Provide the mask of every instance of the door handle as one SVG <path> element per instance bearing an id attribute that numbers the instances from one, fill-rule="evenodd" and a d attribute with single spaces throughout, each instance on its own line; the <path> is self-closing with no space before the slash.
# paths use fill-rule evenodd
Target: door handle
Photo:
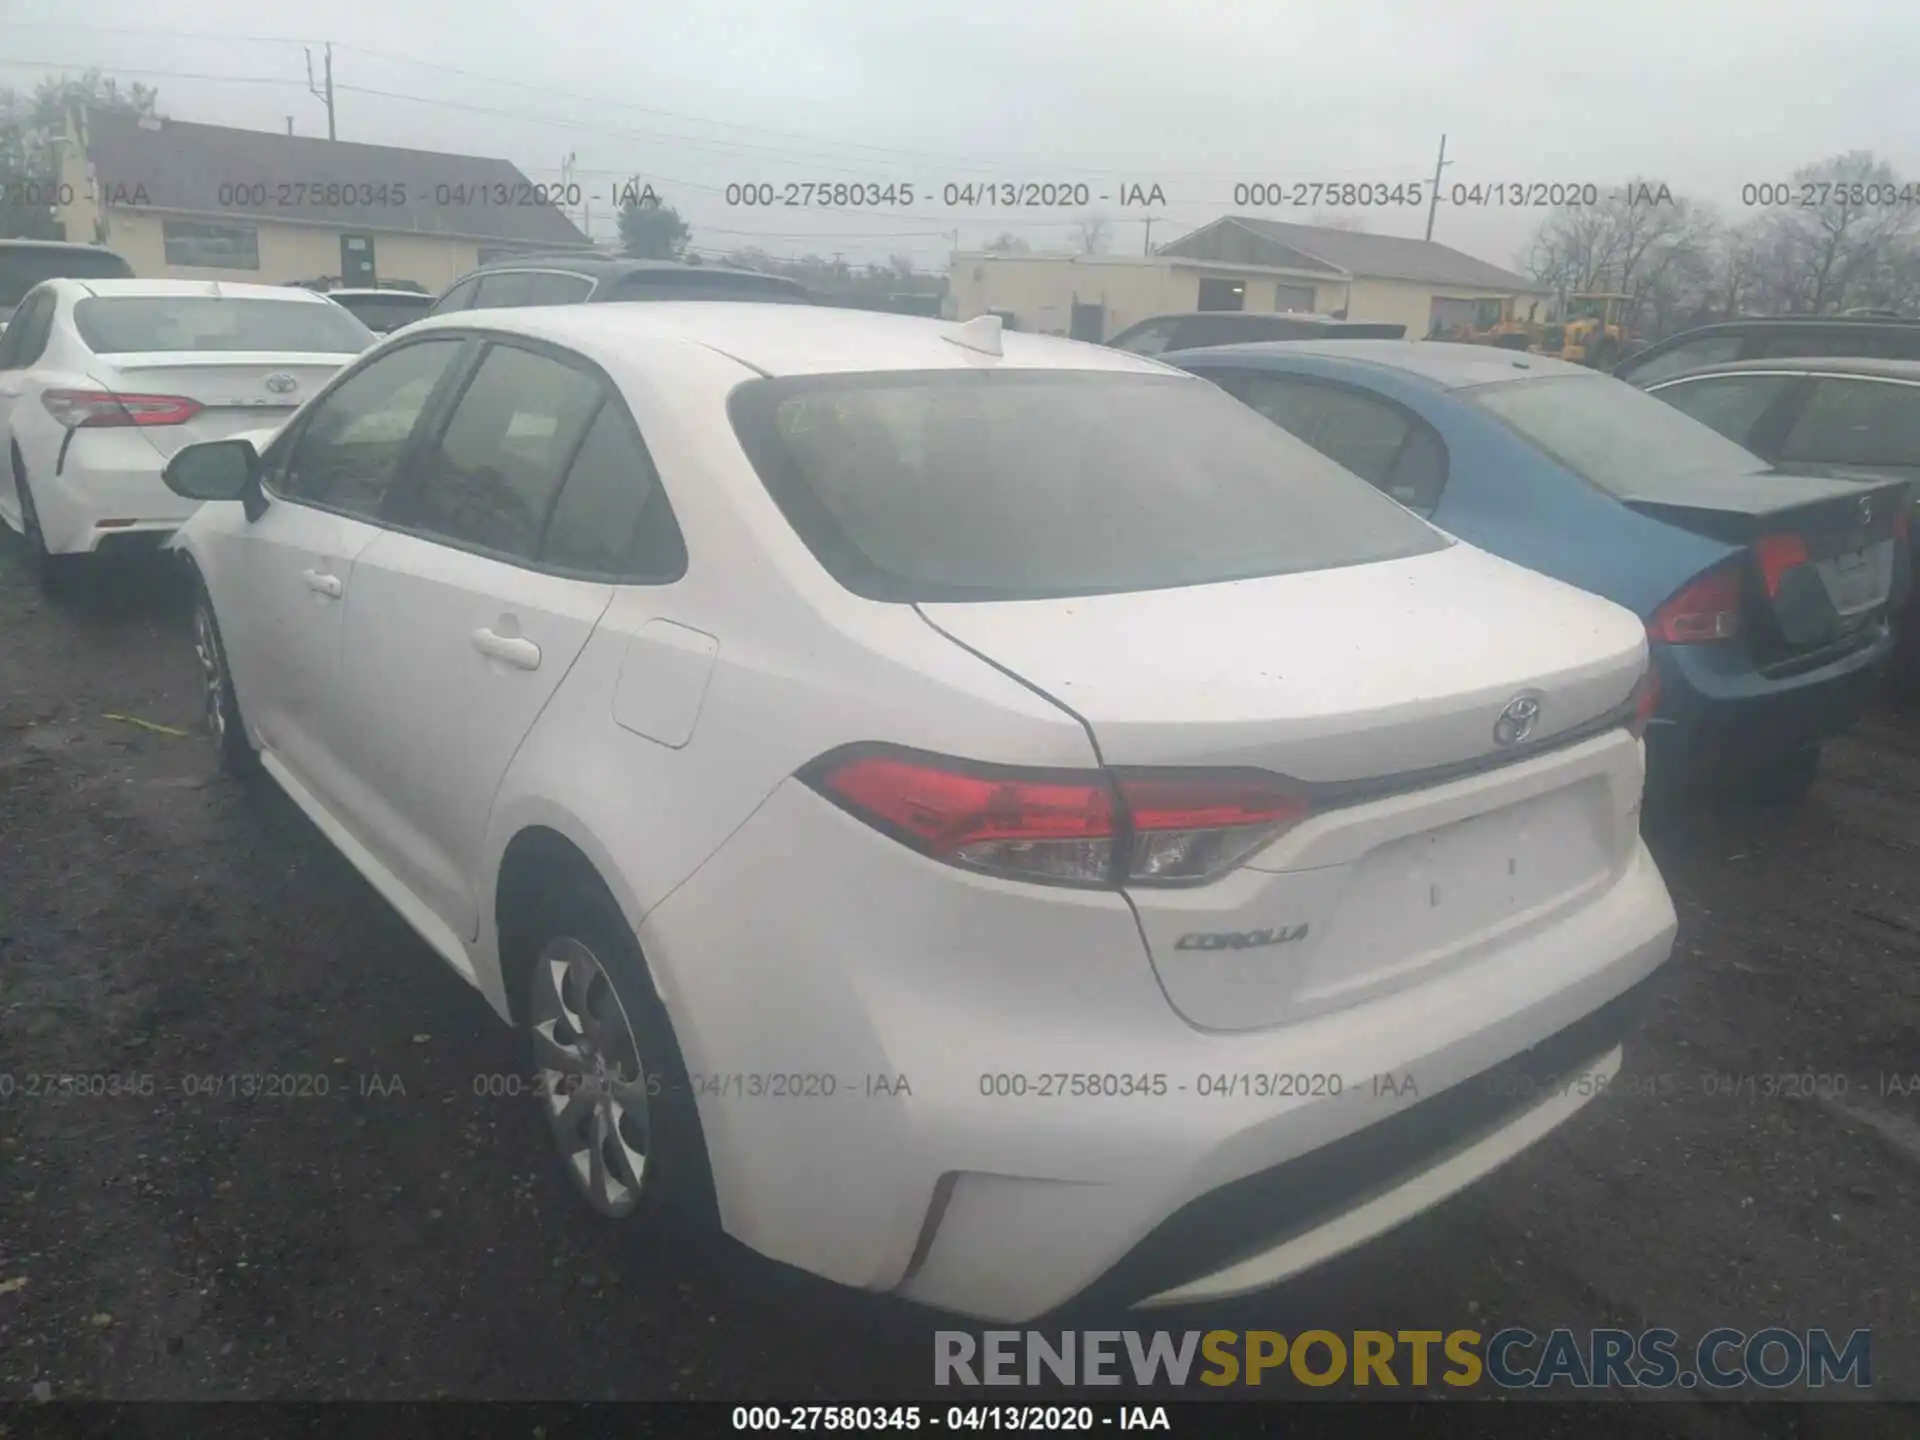
<path id="1" fill-rule="evenodd" d="M 335 576 L 310 569 L 304 571 L 304 580 L 310 589 L 331 598 L 339 598 L 343 593 L 343 582 Z"/>
<path id="2" fill-rule="evenodd" d="M 498 659 L 517 668 L 531 671 L 537 669 L 541 661 L 541 650 L 533 641 L 519 637 L 502 636 L 490 629 L 483 628 L 473 632 L 473 644 L 482 654 Z"/>

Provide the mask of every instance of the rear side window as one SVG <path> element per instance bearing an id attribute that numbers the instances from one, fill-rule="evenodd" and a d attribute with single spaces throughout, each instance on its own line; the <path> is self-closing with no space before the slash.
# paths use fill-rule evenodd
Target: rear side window
<path id="1" fill-rule="evenodd" d="M 1669 350 L 1641 361 L 1630 362 L 1618 368 L 1619 377 L 1641 386 L 1699 367 L 1722 364 L 1740 358 L 1744 337 L 1736 334 L 1701 338 L 1680 344 Z"/>
<path id="2" fill-rule="evenodd" d="M 654 466 L 637 430 L 620 406 L 610 400 L 600 407 L 573 459 L 550 518 L 540 550 L 541 561 L 554 567 L 635 582 L 666 582 L 684 575 L 687 558 L 683 540 Z"/>
<path id="3" fill-rule="evenodd" d="M 434 304 L 430 313 L 438 315 L 471 308 L 475 299 L 481 277 L 468 277 L 451 288 Z"/>
<path id="4" fill-rule="evenodd" d="M 1437 504 L 1445 481 L 1446 459 L 1443 445 L 1427 426 L 1389 401 L 1338 386 L 1254 373 L 1238 376 L 1226 386 L 1256 411 L 1411 508 L 1429 513 Z"/>
<path id="5" fill-rule="evenodd" d="M 457 543 L 519 558 L 533 558 L 556 490 L 603 393 L 595 377 L 549 357 L 497 343 L 489 348 L 438 438 L 423 454 L 418 480 L 404 507 L 401 523 Z"/>
<path id="6" fill-rule="evenodd" d="M 870 598 L 900 601 L 1034 598 L 1167 588 L 1384 561 L 1442 549 L 1445 538 L 1355 476 L 1208 383 L 1191 377 L 1013 369 L 832 375 L 751 381 L 735 390 L 729 410 L 743 446 L 776 503 L 821 563 L 847 588 Z"/>
<path id="7" fill-rule="evenodd" d="M 1816 378 L 1806 402 L 1781 447 L 1782 460 L 1842 465 L 1891 466 L 1920 466 L 1920 386 L 1867 379 Z"/>
<path id="8" fill-rule="evenodd" d="M 1785 375 L 1740 374 L 1681 381 L 1652 392 L 1659 398 L 1737 443 L 1744 443 L 1763 414 L 1795 379 Z"/>
<path id="9" fill-rule="evenodd" d="M 43 353 L 50 334 L 52 320 L 57 304 L 56 296 L 50 290 L 40 292 L 14 311 L 4 333 L 0 338 L 0 369 L 26 368 L 34 364 Z"/>
<path id="10" fill-rule="evenodd" d="M 1826 330 L 1803 327 L 1793 327 L 1766 337 L 1752 353 L 1757 358 L 1832 357 L 1872 357 L 1884 354 L 1880 344 L 1881 332 L 1868 327 Z"/>
<path id="11" fill-rule="evenodd" d="M 1169 343 L 1178 322 L 1172 318 L 1146 322 L 1114 340 L 1115 347 L 1133 353 L 1150 356 L 1162 353 L 1172 348 Z"/>
<path id="12" fill-rule="evenodd" d="M 1646 392 L 1604 375 L 1548 376 L 1476 387 L 1457 392 L 1496 415 L 1524 438 L 1588 482 L 1616 496 L 1654 498 L 1686 488 L 1686 480 L 1705 473 L 1758 473 L 1770 468 L 1758 456 Z"/>

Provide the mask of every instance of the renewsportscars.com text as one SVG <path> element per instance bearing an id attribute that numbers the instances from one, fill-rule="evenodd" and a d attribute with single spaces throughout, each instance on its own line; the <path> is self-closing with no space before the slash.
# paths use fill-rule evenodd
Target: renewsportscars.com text
<path id="1" fill-rule="evenodd" d="M 1840 1339 L 1826 1329 L 1711 1329 L 1689 1346 L 1672 1329 L 1554 1329 L 1543 1334 L 1512 1326 L 1486 1336 L 1473 1330 L 1250 1331 L 983 1331 L 936 1331 L 933 1339 L 936 1386 L 1108 1386 L 1296 1384 L 1318 1388 L 1344 1383 L 1357 1387 L 1494 1386 L 1511 1389 L 1731 1389 L 1748 1383 L 1765 1388 L 1871 1387 L 1871 1331 L 1853 1330 Z"/>

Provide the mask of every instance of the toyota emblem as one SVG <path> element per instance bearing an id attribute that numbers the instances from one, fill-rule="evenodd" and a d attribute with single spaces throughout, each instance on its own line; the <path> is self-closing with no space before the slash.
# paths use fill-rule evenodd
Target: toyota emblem
<path id="1" fill-rule="evenodd" d="M 282 395 L 290 393 L 296 389 L 298 383 L 294 375 L 284 372 L 277 372 L 266 376 L 264 383 L 269 392 Z"/>
<path id="2" fill-rule="evenodd" d="M 1537 728 L 1541 706 L 1539 697 L 1529 694 L 1515 696 L 1505 707 L 1494 725 L 1493 738 L 1498 746 L 1512 746 L 1527 740 Z"/>

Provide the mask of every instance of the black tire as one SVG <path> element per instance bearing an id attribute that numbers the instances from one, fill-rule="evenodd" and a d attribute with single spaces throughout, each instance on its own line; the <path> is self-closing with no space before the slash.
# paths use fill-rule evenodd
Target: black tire
<path id="1" fill-rule="evenodd" d="M 653 1230 L 679 1229 L 694 1233 L 711 1227 L 717 1214 L 711 1175 L 694 1094 L 670 1019 L 655 992 L 640 949 L 619 907 L 597 879 L 566 878 L 543 890 L 512 926 L 516 954 L 509 970 L 522 987 L 522 1036 L 543 1130 L 562 1155 L 562 1172 L 580 1200 L 609 1220 Z M 591 1171 L 597 1094 L 590 1092 L 583 1103 L 589 1108 L 564 1141 L 560 1119 L 575 1090 L 588 1087 L 557 1070 L 548 1037 L 576 1050 L 603 1049 L 611 1059 L 605 1075 L 612 1080 L 615 1070 L 629 1094 L 636 1079 L 644 1090 L 644 1163 L 635 1186 L 622 1185 L 620 1149 L 624 1141 L 631 1164 L 633 1107 L 620 1105 L 619 1131 L 599 1142 L 600 1170 Z M 552 984 L 554 969 L 569 979 L 573 970 L 564 957 L 568 946 L 582 946 L 596 962 L 606 987 L 571 996 L 577 1011 L 595 1010 L 605 1020 L 623 1020 L 632 1041 L 630 1054 L 620 1045 L 596 1047 L 584 1031 L 542 1014 L 541 989 Z M 594 1196 L 595 1174 L 636 1193 L 623 1210 L 607 1203 L 606 1189 Z"/>
<path id="2" fill-rule="evenodd" d="M 59 598 L 70 591 L 76 557 L 52 554 L 48 549 L 22 459 L 16 446 L 11 453 L 11 466 L 23 536 L 29 555 L 29 562 L 39 588 L 50 598 Z"/>
<path id="3" fill-rule="evenodd" d="M 1794 808 L 1804 803 L 1816 780 L 1822 752 L 1819 745 L 1802 749 L 1749 774 L 1741 786 L 1741 794 L 1753 803 L 1768 808 Z"/>
<path id="4" fill-rule="evenodd" d="M 213 604 L 203 581 L 196 573 L 193 637 L 201 691 L 203 720 L 214 743 L 222 771 L 235 776 L 246 776 L 255 770 L 259 760 L 246 731 Z"/>

